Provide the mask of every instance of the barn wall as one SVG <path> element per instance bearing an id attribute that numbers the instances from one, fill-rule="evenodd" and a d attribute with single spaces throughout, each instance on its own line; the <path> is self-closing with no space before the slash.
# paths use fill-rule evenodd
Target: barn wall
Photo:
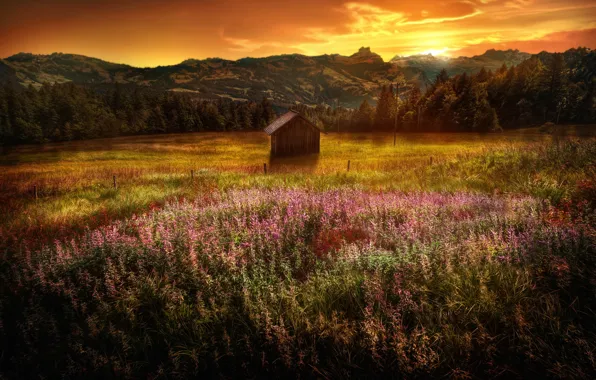
<path id="1" fill-rule="evenodd" d="M 277 131 L 271 137 L 271 153 L 274 155 L 290 155 L 299 154 L 320 153 L 320 131 L 301 118 L 296 118 L 288 123 Z"/>

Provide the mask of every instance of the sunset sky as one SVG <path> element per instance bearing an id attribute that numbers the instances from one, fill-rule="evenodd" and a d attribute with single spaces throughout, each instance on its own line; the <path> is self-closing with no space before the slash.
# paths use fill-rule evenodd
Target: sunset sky
<path id="1" fill-rule="evenodd" d="M 288 2 L 277 0 L 174 0 L 168 1 L 146 0 L 142 1 L 92 0 L 85 1 L 61 0 L 23 0 L 11 2 L 7 0 L 0 5 L 0 58 L 20 52 L 29 52 L 41 54 L 56 52 L 75 53 L 138 66 L 151 66 L 175 64 L 189 58 L 219 57 L 233 59 L 248 56 L 255 57 L 286 53 L 314 55 L 329 53 L 352 54 L 361 46 L 367 46 L 387 60 L 397 54 L 404 55 L 428 52 L 453 56 L 480 54 L 490 48 L 503 49 L 516 48 L 533 54 L 542 50 L 561 51 L 578 45 L 596 48 L 596 0 L 523 0 L 407 1 L 371 0 L 353 1 L 331 0 L 307 0 Z"/>

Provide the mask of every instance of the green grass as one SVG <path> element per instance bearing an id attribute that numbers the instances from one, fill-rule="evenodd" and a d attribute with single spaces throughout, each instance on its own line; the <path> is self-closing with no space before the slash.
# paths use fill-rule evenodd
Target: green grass
<path id="1" fill-rule="evenodd" d="M 569 195 L 577 182 L 586 176 L 586 165 L 563 167 L 566 163 L 552 154 L 547 157 L 542 152 L 553 146 L 552 137 L 535 131 L 483 135 L 467 134 L 434 134 L 400 135 L 393 147 L 393 135 L 347 134 L 322 135 L 321 155 L 270 159 L 268 149 L 268 137 L 262 133 L 206 133 L 97 140 L 18 148 L 0 157 L 0 200 L 3 204 L 3 212 L 0 218 L 0 234 L 12 241 L 50 239 L 113 219 L 123 218 L 173 198 L 193 198 L 208 193 L 237 188 L 308 188 L 320 190 L 342 187 L 350 187 L 373 190 L 430 191 L 463 191 L 529 194 L 557 202 Z M 33 198 L 33 186 L 38 188 L 39 200 Z M 567 159 L 575 162 L 574 152 L 567 152 Z M 112 188 L 112 178 L 115 174 L 117 181 L 117 190 Z M 263 175 L 263 162 L 268 164 L 268 175 Z M 190 177 L 190 170 L 194 170 L 194 181 Z M 347 173 L 348 159 L 351 167 Z"/>
<path id="2" fill-rule="evenodd" d="M 596 371 L 595 289 L 596 285 L 596 139 L 557 138 L 531 131 L 488 135 L 456 134 L 400 135 L 394 147 L 392 135 L 323 135 L 320 155 L 269 159 L 267 136 L 261 133 L 208 133 L 111 139 L 17 148 L 0 157 L 0 284 L 0 377 L 93 378 L 286 377 L 291 376 L 329 378 L 358 377 L 531 377 L 586 378 Z M 38 186 L 39 199 L 33 199 L 32 186 Z M 112 175 L 117 176 L 117 189 L 112 187 Z"/>

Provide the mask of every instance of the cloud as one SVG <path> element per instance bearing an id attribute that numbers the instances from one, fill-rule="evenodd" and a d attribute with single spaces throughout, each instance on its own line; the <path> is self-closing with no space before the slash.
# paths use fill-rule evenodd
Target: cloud
<path id="1" fill-rule="evenodd" d="M 199 58 L 215 56 L 233 59 L 242 57 L 289 53 L 321 54 L 330 53 L 351 54 L 361 46 L 369 46 L 385 58 L 428 51 L 443 52 L 450 55 L 480 53 L 488 47 L 528 50 L 547 49 L 564 49 L 579 45 L 594 47 L 596 39 L 592 31 L 596 26 L 596 3 L 579 0 L 469 0 L 400 2 L 393 0 L 305 0 L 298 2 L 280 2 L 276 0 L 173 0 L 166 2 L 155 0 L 91 0 L 76 3 L 66 0 L 22 0 L 2 6 L 0 14 L 0 56 L 7 56 L 22 51 L 49 53 L 56 51 L 79 53 L 115 61 L 140 65 L 173 64 L 190 57 Z"/>
<path id="2" fill-rule="evenodd" d="M 532 4 L 533 2 L 533 0 L 511 0 L 513 1 L 509 1 L 505 2 L 505 6 L 510 8 L 514 8 L 519 9 L 524 8 Z"/>
<path id="3" fill-rule="evenodd" d="M 489 49 L 516 49 L 530 53 L 538 53 L 542 51 L 557 52 L 562 52 L 572 47 L 588 47 L 595 48 L 596 34 L 596 28 L 582 30 L 566 31 L 551 33 L 534 39 L 526 40 L 515 40 L 496 43 L 486 42 L 479 43 L 456 51 L 451 55 L 463 55 L 467 56 L 481 54 Z"/>

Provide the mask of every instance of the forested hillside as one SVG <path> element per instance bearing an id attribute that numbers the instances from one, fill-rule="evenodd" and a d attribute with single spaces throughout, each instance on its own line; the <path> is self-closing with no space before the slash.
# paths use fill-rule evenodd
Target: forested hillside
<path id="1" fill-rule="evenodd" d="M 397 91 L 391 86 L 383 87 L 375 110 L 366 100 L 352 117 L 352 128 L 363 130 L 393 130 L 397 124 L 398 131 L 487 131 L 541 124 L 550 121 L 556 123 L 596 123 L 596 55 L 589 49 L 580 48 L 561 53 L 543 53 L 532 57 L 516 66 L 503 66 L 494 72 L 483 68 L 476 75 L 464 73 L 450 77 L 444 68 L 424 93 L 414 86 L 406 95 L 400 97 L 397 106 L 393 94 Z"/>
<path id="2" fill-rule="evenodd" d="M 313 105 L 326 104 L 335 106 L 338 101 L 341 106 L 355 108 L 364 100 L 374 103 L 381 86 L 400 81 L 407 86 L 417 86 L 425 90 L 443 68 L 451 76 L 464 73 L 475 74 L 483 68 L 495 71 L 505 63 L 508 67 L 522 63 L 530 54 L 512 50 L 489 50 L 484 54 L 471 57 L 435 57 L 431 55 L 396 57 L 388 62 L 368 48 L 363 47 L 350 56 L 335 54 L 312 56 L 290 54 L 256 58 L 243 58 L 235 61 L 218 58 L 188 59 L 176 65 L 142 68 L 108 62 L 95 58 L 80 55 L 56 53 L 48 55 L 37 55 L 26 53 L 17 54 L 0 61 L 0 82 L 8 80 L 26 87 L 31 85 L 38 89 L 43 83 L 76 83 L 100 88 L 112 84 L 134 85 L 159 91 L 187 92 L 198 98 L 209 100 L 224 98 L 259 102 L 265 95 L 275 104 L 286 107 L 297 103 Z"/>
<path id="3" fill-rule="evenodd" d="M 504 64 L 509 67 L 517 65 L 531 57 L 531 54 L 510 49 L 508 50 L 496 50 L 492 49 L 486 51 L 484 54 L 471 57 L 462 56 L 458 57 L 433 56 L 432 54 L 422 54 L 404 57 L 397 55 L 389 61 L 401 68 L 419 69 L 424 73 L 425 77 L 431 80 L 439 74 L 441 70 L 445 69 L 450 76 L 466 73 L 469 74 L 475 74 L 483 68 L 486 70 L 497 70 Z"/>
<path id="4" fill-rule="evenodd" d="M 557 123 L 595 123 L 596 58 L 594 52 L 588 49 L 573 49 L 561 54 L 540 53 L 516 66 L 503 66 L 494 72 L 482 69 L 476 74 L 465 73 L 451 77 L 444 68 L 424 92 L 416 83 L 404 84 L 397 90 L 393 85 L 382 86 L 374 106 L 365 99 L 357 110 L 325 105 L 311 106 L 301 104 L 291 105 L 325 130 L 336 131 L 405 131 L 489 131 L 540 124 L 550 121 Z M 261 101 L 235 101 L 225 97 L 215 100 L 204 100 L 192 93 L 154 90 L 135 85 L 106 84 L 100 87 L 91 87 L 67 83 L 24 88 L 13 83 L 8 83 L 0 88 L 0 142 L 5 145 L 143 134 L 206 131 L 258 130 L 263 128 L 279 114 L 291 106 L 274 106 L 269 98 L 263 97 Z"/>
<path id="5" fill-rule="evenodd" d="M 117 64 L 79 55 L 57 53 L 49 55 L 18 54 L 0 61 L 10 72 L 11 80 L 26 87 L 30 85 L 38 88 L 44 83 L 65 83 L 69 82 L 97 87 L 113 84 L 135 85 L 148 89 L 164 91 L 186 92 L 205 100 L 224 98 L 236 100 L 260 101 L 265 95 L 276 104 L 284 105 L 297 103 L 312 104 L 333 103 L 339 98 L 343 106 L 356 106 L 364 99 L 372 100 L 380 85 L 400 78 L 425 84 L 426 78 L 421 70 L 401 68 L 387 62 L 368 48 L 363 48 L 350 56 L 334 54 L 313 57 L 297 54 L 282 55 L 259 58 L 245 58 L 234 61 L 219 58 L 189 59 L 175 65 L 150 68 L 140 68 Z"/>

